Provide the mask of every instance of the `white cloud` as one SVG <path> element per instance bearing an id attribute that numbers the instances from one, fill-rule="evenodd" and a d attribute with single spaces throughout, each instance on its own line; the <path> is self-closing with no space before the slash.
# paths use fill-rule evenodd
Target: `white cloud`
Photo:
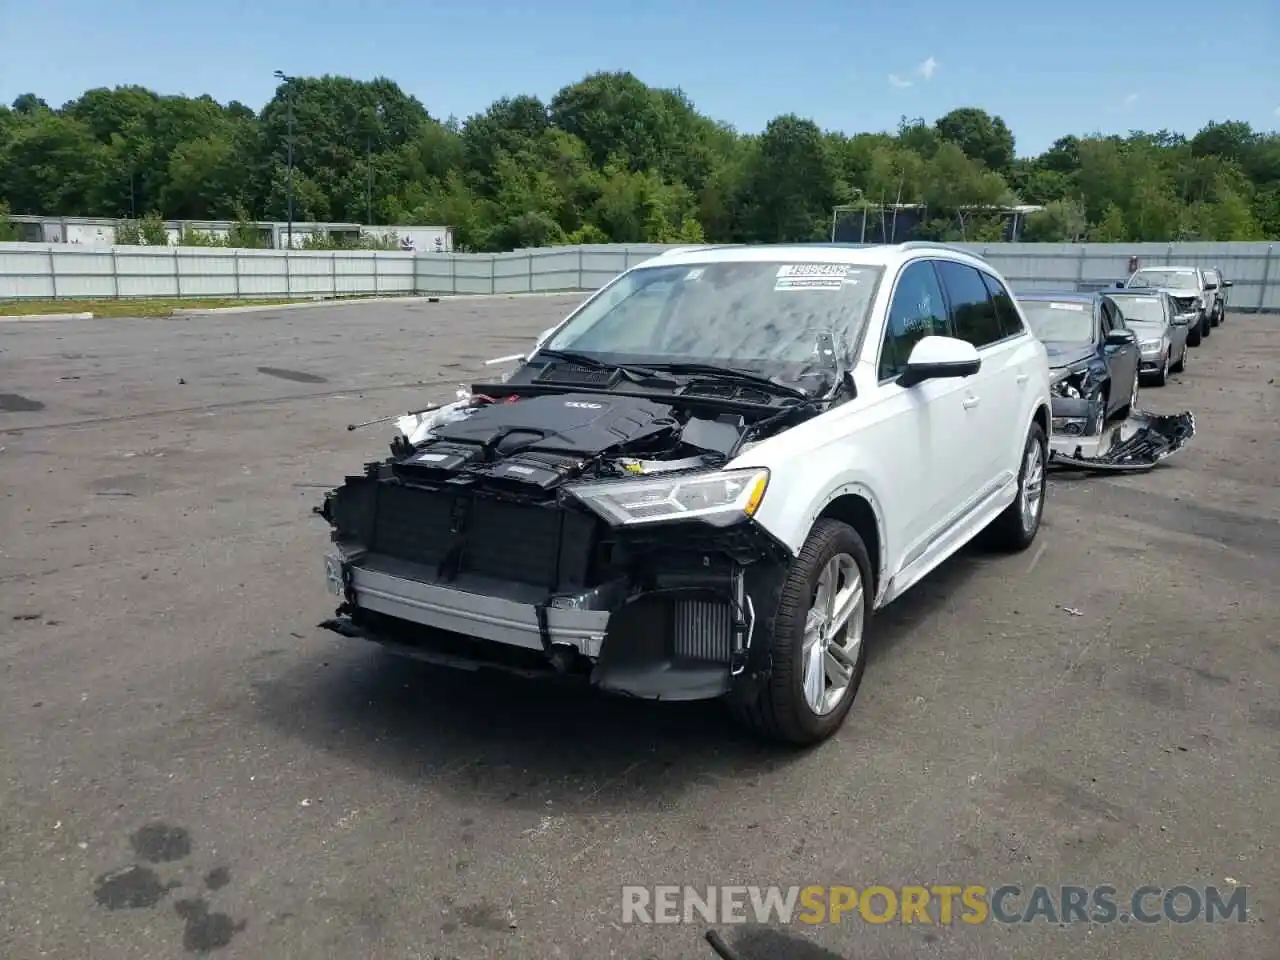
<path id="1" fill-rule="evenodd" d="M 896 74 L 892 73 L 888 75 L 888 80 L 891 85 L 897 88 L 906 88 L 912 86 L 912 81 L 904 79 Z"/>
<path id="2" fill-rule="evenodd" d="M 929 56 L 916 68 L 916 72 L 927 81 L 931 79 L 937 70 L 939 65 L 934 56 Z"/>
<path id="3" fill-rule="evenodd" d="M 1138 100 L 1139 96 L 1137 93 L 1130 93 L 1125 96 L 1123 102 L 1124 106 L 1131 106 Z"/>
<path id="4" fill-rule="evenodd" d="M 1279 117 L 1280 117 L 1280 106 L 1277 106 L 1274 111 L 1275 115 Z"/>

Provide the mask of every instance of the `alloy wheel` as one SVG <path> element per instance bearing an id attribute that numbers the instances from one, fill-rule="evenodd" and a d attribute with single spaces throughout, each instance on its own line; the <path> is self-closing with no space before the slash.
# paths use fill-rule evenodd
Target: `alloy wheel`
<path id="1" fill-rule="evenodd" d="M 1045 476 L 1043 455 L 1040 443 L 1033 442 L 1027 452 L 1024 460 L 1023 481 L 1020 497 L 1021 515 L 1024 529 L 1028 534 L 1033 530 L 1038 522 L 1040 508 L 1044 492 Z"/>
<path id="2" fill-rule="evenodd" d="M 840 705 L 856 672 L 863 636 L 865 594 L 860 570 L 854 557 L 841 552 L 830 559 L 820 573 L 811 606 L 805 620 L 803 646 L 803 690 L 806 703 L 815 715 L 822 716 L 830 713 Z"/>

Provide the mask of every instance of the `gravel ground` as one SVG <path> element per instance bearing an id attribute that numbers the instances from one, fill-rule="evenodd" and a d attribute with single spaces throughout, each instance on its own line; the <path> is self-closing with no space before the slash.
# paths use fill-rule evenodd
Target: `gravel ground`
<path id="1" fill-rule="evenodd" d="M 1236 314 L 1191 355 L 1187 373 L 1143 396 L 1154 410 L 1194 410 L 1200 432 L 1189 448 L 1147 476 L 1054 479 L 1039 546 L 1011 559 L 965 551 L 882 615 L 862 696 L 841 735 L 817 750 L 791 755 L 745 740 L 714 705 L 648 705 L 433 669 L 315 628 L 334 608 L 322 581 L 326 526 L 309 512 L 325 488 L 384 452 L 390 430 L 345 431 L 345 424 L 444 399 L 480 373 L 483 358 L 515 352 L 569 309 L 573 298 L 537 297 L 310 309 L 177 319 L 0 324 L 0 956 L 171 958 L 207 952 L 218 958 L 712 958 L 703 925 L 622 925 L 622 884 L 1112 884 L 1122 905 L 1137 886 L 1247 886 L 1248 922 L 1131 924 L 842 924 L 720 927 L 746 960 L 773 958 L 1269 958 L 1280 957 L 1279 862 L 1280 584 L 1280 320 Z"/>

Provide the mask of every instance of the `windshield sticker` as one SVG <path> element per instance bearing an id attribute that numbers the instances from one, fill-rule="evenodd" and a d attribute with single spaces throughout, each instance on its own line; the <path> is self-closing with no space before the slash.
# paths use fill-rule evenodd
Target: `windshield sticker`
<path id="1" fill-rule="evenodd" d="M 700 267 L 689 270 L 684 279 L 687 281 L 698 281 L 703 275 L 705 269 Z"/>
<path id="2" fill-rule="evenodd" d="M 1068 303 L 1052 302 L 1048 304 L 1051 309 L 1062 310 L 1077 312 L 1085 312 L 1085 305 L 1076 303 Z"/>
<path id="3" fill-rule="evenodd" d="M 1159 299 L 1152 297 L 1130 297 L 1131 302 L 1140 303 L 1158 303 Z"/>
<path id="4" fill-rule="evenodd" d="M 780 266 L 776 275 L 775 291 L 794 290 L 840 290 L 850 269 L 848 265 L 834 264 L 800 264 Z"/>

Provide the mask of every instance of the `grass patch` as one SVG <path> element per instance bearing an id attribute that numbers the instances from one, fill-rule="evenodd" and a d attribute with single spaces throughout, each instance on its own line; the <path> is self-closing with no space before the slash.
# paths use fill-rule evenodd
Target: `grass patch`
<path id="1" fill-rule="evenodd" d="M 315 301 L 313 297 L 280 298 L 182 298 L 168 298 L 17 300 L 0 301 L 0 316 L 9 316 L 92 312 L 96 318 L 150 318 L 171 316 L 176 309 L 208 309 L 243 306 L 266 306 Z M 326 297 L 324 302 L 359 299 L 373 299 L 377 295 L 354 295 L 349 297 Z"/>

